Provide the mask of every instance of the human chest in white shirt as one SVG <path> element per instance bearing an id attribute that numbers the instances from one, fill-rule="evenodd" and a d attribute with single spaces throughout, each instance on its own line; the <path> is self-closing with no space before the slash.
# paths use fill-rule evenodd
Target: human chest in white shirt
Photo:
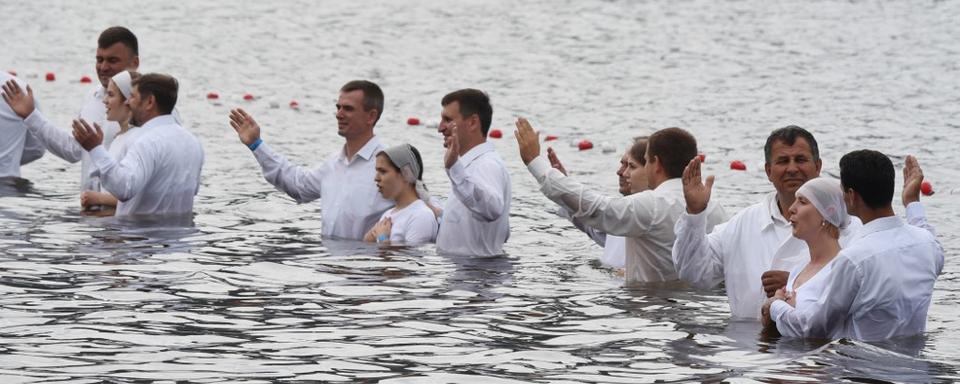
<path id="1" fill-rule="evenodd" d="M 401 209 L 394 208 L 386 211 L 381 218 L 381 220 L 390 217 L 392 222 L 390 238 L 391 243 L 409 244 L 408 245 L 428 243 L 435 240 L 438 229 L 438 223 L 434 212 L 421 200 L 417 200 L 409 205 Z"/>

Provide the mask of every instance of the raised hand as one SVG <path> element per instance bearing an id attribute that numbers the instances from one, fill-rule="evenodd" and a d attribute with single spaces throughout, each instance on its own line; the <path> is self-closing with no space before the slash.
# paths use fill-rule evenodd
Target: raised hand
<path id="1" fill-rule="evenodd" d="M 714 176 L 708 176 L 704 185 L 701 174 L 701 163 L 698 157 L 694 157 L 685 168 L 682 175 L 683 191 L 686 202 L 687 212 L 691 214 L 697 214 L 702 212 L 707 208 L 712 191 L 712 187 L 714 182 Z"/>
<path id="2" fill-rule="evenodd" d="M 528 121 L 524 118 L 520 117 L 516 123 L 517 130 L 514 132 L 517 139 L 520 155 L 523 162 L 528 165 L 529 163 L 540 155 L 540 150 L 539 133 L 535 131 Z"/>
<path id="3" fill-rule="evenodd" d="M 73 120 L 73 134 L 78 143 L 87 151 L 90 151 L 102 144 L 103 138 L 103 132 L 101 128 L 98 124 L 94 123 L 94 128 L 91 128 L 89 124 L 83 119 Z"/>
<path id="4" fill-rule="evenodd" d="M 231 110 L 230 117 L 230 124 L 237 133 L 241 142 L 248 146 L 260 138 L 260 127 L 250 115 L 241 108 Z"/>
<path id="5" fill-rule="evenodd" d="M 902 196 L 902 201 L 905 206 L 913 202 L 917 202 L 920 200 L 921 186 L 924 177 L 923 172 L 918 163 L 917 159 L 913 155 L 908 155 L 905 161 L 905 165 L 903 171 L 903 176 L 904 182 Z"/>
<path id="6" fill-rule="evenodd" d="M 548 159 L 552 167 L 556 169 L 566 176 L 567 172 L 565 168 L 559 159 L 552 147 L 548 147 L 547 152 Z"/>
<path id="7" fill-rule="evenodd" d="M 25 92 L 23 91 L 15 80 L 8 80 L 2 87 L 2 98 L 20 118 L 25 119 L 35 110 L 35 103 L 33 93 L 31 88 L 28 84 Z"/>
<path id="8" fill-rule="evenodd" d="M 444 164 L 446 169 L 450 169 L 458 160 L 460 156 L 459 152 L 460 148 L 458 134 L 458 128 L 456 125 L 452 125 L 451 129 L 451 134 L 445 138 L 445 144 L 446 150 L 444 158 Z"/>

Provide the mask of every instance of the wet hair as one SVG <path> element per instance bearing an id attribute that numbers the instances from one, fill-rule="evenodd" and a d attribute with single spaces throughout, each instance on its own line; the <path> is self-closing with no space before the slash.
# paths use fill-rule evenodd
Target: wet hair
<path id="1" fill-rule="evenodd" d="M 779 141 L 789 146 L 795 145 L 797 138 L 803 138 L 810 147 L 812 154 L 812 161 L 820 161 L 818 145 L 813 135 L 808 131 L 798 126 L 792 125 L 774 130 L 768 137 L 764 147 L 765 163 L 770 165 L 772 156 L 772 147 L 775 142 Z"/>
<path id="2" fill-rule="evenodd" d="M 448 94 L 442 98 L 441 105 L 446 106 L 451 103 L 458 102 L 459 108 L 459 112 L 464 119 L 472 115 L 477 114 L 481 123 L 481 134 L 486 137 L 492 122 L 492 107 L 488 95 L 481 90 L 467 88 L 455 91 Z"/>
<path id="3" fill-rule="evenodd" d="M 894 195 L 895 173 L 893 163 L 887 156 L 880 152 L 871 150 L 858 150 L 845 154 L 840 161 L 841 184 L 844 190 L 851 189 L 859 194 L 866 205 L 874 209 L 889 207 Z"/>
<path id="4" fill-rule="evenodd" d="M 139 78 L 132 81 L 132 86 L 137 88 L 142 99 L 152 95 L 155 99 L 157 104 L 158 110 L 161 114 L 171 114 L 177 102 L 179 82 L 173 77 L 165 74 L 149 73 L 140 76 Z"/>
<path id="5" fill-rule="evenodd" d="M 120 26 L 113 26 L 104 30 L 100 35 L 98 39 L 98 47 L 104 49 L 108 48 L 116 43 L 120 43 L 129 49 L 133 56 L 138 56 L 139 54 L 137 37 L 127 28 Z"/>
<path id="6" fill-rule="evenodd" d="M 419 168 L 419 172 L 417 176 L 417 179 L 422 181 L 423 171 L 423 164 L 421 155 L 419 151 L 412 145 L 407 144 L 409 148 L 413 154 Z M 401 170 L 387 154 L 386 152 L 382 151 L 377 154 L 377 156 L 383 156 L 394 170 L 398 173 L 402 172 Z"/>
<path id="7" fill-rule="evenodd" d="M 631 147 L 628 152 L 630 157 L 637 161 L 644 166 L 646 165 L 646 161 L 645 157 L 649 136 L 639 136 L 634 138 L 633 139 L 633 143 Z"/>
<path id="8" fill-rule="evenodd" d="M 658 157 L 669 178 L 674 178 L 681 177 L 684 169 L 688 164 L 697 154 L 697 144 L 695 139 L 692 134 L 680 128 L 672 127 L 659 130 L 650 136 L 647 140 L 647 146 L 646 150 L 651 158 Z"/>
<path id="9" fill-rule="evenodd" d="M 341 87 L 340 92 L 350 92 L 360 90 L 363 94 L 363 106 L 365 112 L 374 109 L 378 110 L 376 122 L 382 116 L 384 105 L 384 94 L 380 87 L 375 83 L 365 80 L 354 80 L 347 83 Z"/>

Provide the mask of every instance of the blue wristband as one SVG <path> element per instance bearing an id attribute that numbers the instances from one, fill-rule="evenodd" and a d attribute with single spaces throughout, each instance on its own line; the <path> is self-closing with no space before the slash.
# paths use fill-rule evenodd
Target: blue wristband
<path id="1" fill-rule="evenodd" d="M 388 235 L 384 234 L 380 234 L 380 236 L 379 234 L 376 240 L 378 244 L 386 241 L 389 239 Z"/>
<path id="2" fill-rule="evenodd" d="M 247 146 L 252 151 L 256 150 L 262 143 L 264 141 L 260 138 L 257 139 L 257 140 Z"/>

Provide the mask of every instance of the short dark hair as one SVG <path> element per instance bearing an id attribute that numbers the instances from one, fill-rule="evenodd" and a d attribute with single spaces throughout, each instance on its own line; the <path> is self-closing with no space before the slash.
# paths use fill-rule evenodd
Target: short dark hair
<path id="1" fill-rule="evenodd" d="M 646 161 L 645 156 L 647 148 L 648 136 L 639 136 L 634 138 L 633 139 L 633 143 L 631 147 L 628 152 L 631 157 L 636 160 L 642 165 L 646 166 Z"/>
<path id="2" fill-rule="evenodd" d="M 350 92 L 360 90 L 363 94 L 363 107 L 365 111 L 369 111 L 374 108 L 378 111 L 376 123 L 382 115 L 384 107 L 384 93 L 378 85 L 370 81 L 364 80 L 352 80 L 341 87 L 340 92 Z"/>
<path id="3" fill-rule="evenodd" d="M 680 128 L 672 127 L 659 130 L 650 136 L 647 140 L 647 152 L 650 158 L 658 157 L 667 173 L 668 177 L 673 178 L 681 177 L 684 169 L 693 158 L 697 156 L 697 144 L 693 135 Z"/>
<path id="4" fill-rule="evenodd" d="M 141 98 L 145 98 L 150 95 L 154 96 L 160 113 L 163 114 L 171 114 L 177 102 L 179 84 L 177 80 L 173 77 L 165 74 L 153 73 L 149 73 L 140 76 L 138 79 L 132 81 L 132 85 L 137 88 Z"/>
<path id="5" fill-rule="evenodd" d="M 795 125 L 792 125 L 774 130 L 768 137 L 764 147 L 765 160 L 766 164 L 770 164 L 772 155 L 772 147 L 775 142 L 779 141 L 789 146 L 793 146 L 798 138 L 803 138 L 811 148 L 812 156 L 812 160 L 816 161 L 820 160 L 818 145 L 813 135 L 805 129 Z"/>
<path id="6" fill-rule="evenodd" d="M 895 173 L 893 163 L 887 156 L 880 152 L 871 150 L 858 150 L 845 154 L 840 161 L 841 184 L 845 190 L 851 189 L 859 194 L 867 206 L 874 209 L 890 207 L 894 195 Z"/>
<path id="7" fill-rule="evenodd" d="M 481 132 L 485 138 L 491 125 L 493 110 L 488 96 L 485 92 L 475 89 L 466 88 L 452 92 L 444 96 L 441 102 L 442 107 L 454 102 L 458 102 L 459 106 L 459 111 L 462 117 L 466 118 L 477 113 L 481 123 Z"/>
<path id="8" fill-rule="evenodd" d="M 98 38 L 98 47 L 105 49 L 117 43 L 121 43 L 129 49 L 134 56 L 139 56 L 137 37 L 127 28 L 120 26 L 112 26 L 103 31 Z"/>

